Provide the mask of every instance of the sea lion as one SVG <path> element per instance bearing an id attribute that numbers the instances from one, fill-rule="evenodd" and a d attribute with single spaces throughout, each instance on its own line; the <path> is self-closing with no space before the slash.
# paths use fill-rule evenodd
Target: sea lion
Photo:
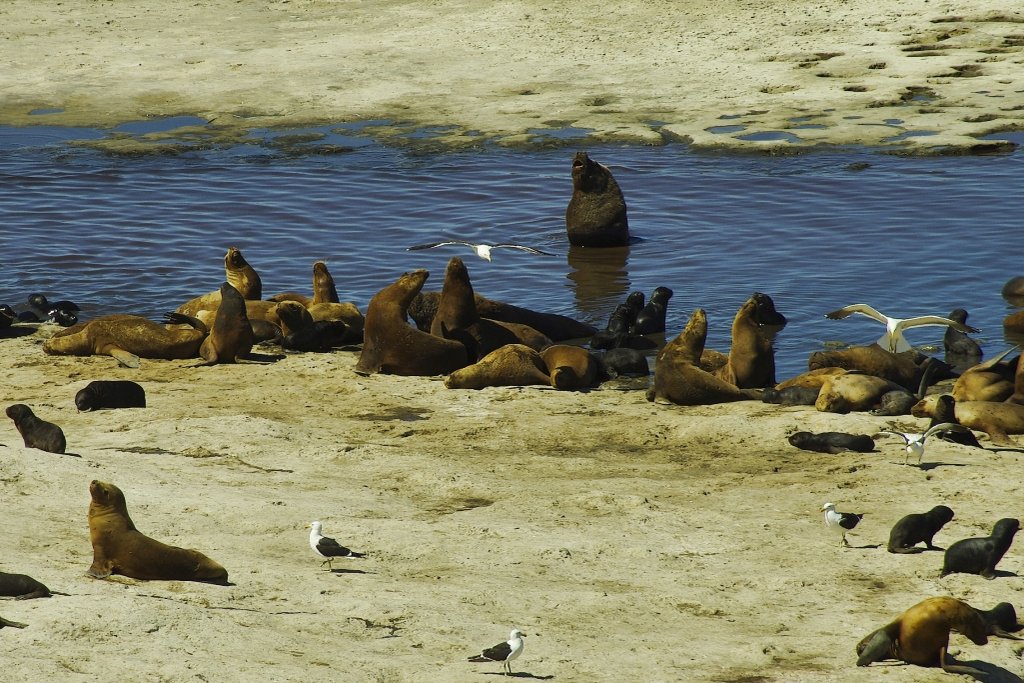
<path id="1" fill-rule="evenodd" d="M 88 515 L 90 534 L 94 558 L 87 574 L 96 578 L 105 578 L 114 573 L 140 580 L 178 580 L 227 583 L 228 574 L 224 567 L 198 551 L 167 545 L 146 536 L 137 530 L 128 513 L 124 494 L 118 487 L 110 483 L 93 480 L 89 487 L 91 499 Z"/>
<path id="2" fill-rule="evenodd" d="M 1017 617 L 1016 612 L 1012 604 L 1005 602 L 1001 602 L 991 609 L 987 610 L 975 609 L 990 627 L 990 634 L 998 635 L 1002 637 L 1006 637 L 1018 639 L 1010 634 L 1021 630 L 1024 626 L 1019 623 Z"/>
<path id="3" fill-rule="evenodd" d="M 1020 305 L 1024 304 L 1024 276 L 1017 276 L 1008 280 L 1001 289 L 1001 296 L 1013 305 Z"/>
<path id="4" fill-rule="evenodd" d="M 528 346 L 520 344 L 508 344 L 492 351 L 477 362 L 452 372 L 445 380 L 445 387 L 453 389 L 480 389 L 490 386 L 511 386 L 550 385 L 551 378 L 546 365 L 538 352 Z"/>
<path id="5" fill-rule="evenodd" d="M 0 596 L 21 600 L 50 597 L 52 593 L 45 585 L 28 575 L 0 572 Z"/>
<path id="6" fill-rule="evenodd" d="M 953 327 L 947 327 L 943 337 L 944 357 L 945 362 L 953 368 L 955 372 L 962 372 L 968 368 L 980 362 L 982 357 L 982 351 L 978 342 L 963 332 Z M 962 308 L 956 308 L 949 313 L 948 318 L 962 324 L 966 323 L 968 312 Z"/>
<path id="7" fill-rule="evenodd" d="M 142 386 L 135 382 L 124 380 L 100 380 L 91 382 L 76 393 L 75 402 L 77 408 L 81 413 L 104 408 L 111 409 L 141 407 L 146 407 L 145 391 Z"/>
<path id="8" fill-rule="evenodd" d="M 60 427 L 53 423 L 38 418 L 28 406 L 23 404 L 13 404 L 6 409 L 6 413 L 14 422 L 16 428 L 23 438 L 25 447 L 34 448 L 53 453 L 64 454 L 66 447 L 66 438 Z"/>
<path id="9" fill-rule="evenodd" d="M 646 355 L 639 350 L 626 348 L 616 348 L 605 351 L 599 355 L 594 354 L 602 366 L 607 377 L 614 377 L 626 375 L 639 376 L 649 376 L 650 368 Z"/>
<path id="10" fill-rule="evenodd" d="M 573 192 L 566 210 L 566 230 L 571 245 L 587 247 L 621 247 L 629 244 L 629 234 L 626 203 L 623 194 L 609 169 L 605 166 L 590 159 L 586 152 L 580 151 L 575 154 L 571 169 Z"/>
<path id="11" fill-rule="evenodd" d="M 940 578 L 953 573 L 977 574 L 989 580 L 996 578 L 995 567 L 1009 548 L 1020 526 L 1019 520 L 1015 518 L 1004 518 L 997 521 L 990 536 L 964 539 L 957 541 L 949 546 L 945 553 Z"/>
<path id="12" fill-rule="evenodd" d="M 544 362 L 550 377 L 551 386 L 561 390 L 574 390 L 587 388 L 595 386 L 599 383 L 600 366 L 593 354 L 586 349 L 578 346 L 559 344 L 548 346 L 540 352 L 541 357 Z"/>
<path id="13" fill-rule="evenodd" d="M 208 332 L 205 326 L 168 329 L 161 325 L 140 316 L 121 314 L 110 314 L 61 330 L 44 342 L 43 351 L 52 355 L 110 355 L 126 367 L 138 367 L 140 358 L 159 359 L 184 359 L 197 357 L 200 347 Z"/>
<path id="14" fill-rule="evenodd" d="M 877 405 L 869 411 L 871 415 L 884 416 L 896 416 L 909 414 L 910 410 L 921 398 L 901 387 L 887 392 L 879 397 Z"/>
<path id="15" fill-rule="evenodd" d="M 404 375 L 435 375 L 448 374 L 469 364 L 466 347 L 460 342 L 435 336 L 412 327 L 405 321 L 409 304 L 422 287 L 429 275 L 428 271 L 421 269 L 405 273 L 392 284 L 380 290 L 369 302 L 364 331 L 364 343 L 355 371 L 360 374 L 382 373 Z"/>
<path id="16" fill-rule="evenodd" d="M 909 514 L 900 519 L 891 530 L 887 547 L 888 552 L 906 554 L 922 552 L 920 548 L 913 547 L 924 541 L 928 550 L 942 550 L 932 544 L 934 535 L 955 516 L 953 510 L 944 505 L 937 505 L 927 512 Z"/>
<path id="17" fill-rule="evenodd" d="M 318 261 L 313 264 L 313 297 L 307 304 L 307 308 L 314 321 L 342 321 L 347 325 L 346 342 L 357 343 L 361 341 L 365 322 L 365 318 L 354 303 L 340 301 L 333 277 L 328 270 L 325 261 Z"/>
<path id="18" fill-rule="evenodd" d="M 647 391 L 647 400 L 652 401 L 666 401 L 681 405 L 701 405 L 744 400 L 759 400 L 760 390 L 739 388 L 701 369 L 698 365 L 707 337 L 707 319 L 703 309 L 698 308 L 693 313 L 683 331 L 663 348 L 656 358 L 653 387 Z"/>
<path id="19" fill-rule="evenodd" d="M 946 423 L 959 424 L 955 414 L 955 400 L 950 394 L 936 395 L 934 409 L 928 429 L 939 424 Z M 957 430 L 952 429 L 936 432 L 936 437 L 950 442 L 976 448 L 983 448 L 975 435 L 969 430 Z"/>
<path id="20" fill-rule="evenodd" d="M 286 300 L 277 303 L 272 312 L 268 314 L 267 321 L 272 323 L 278 327 L 283 337 L 313 326 L 314 320 L 307 308 L 297 301 Z"/>
<path id="21" fill-rule="evenodd" d="M 829 376 L 836 375 L 846 374 L 850 372 L 844 368 L 836 367 L 824 367 L 813 370 L 806 371 L 779 383 L 774 388 L 777 390 L 784 390 L 790 387 L 801 387 L 814 388 L 819 390 Z"/>
<path id="22" fill-rule="evenodd" d="M 955 381 L 951 393 L 957 401 L 1003 401 L 1014 395 L 1016 372 L 1020 366 L 1020 355 L 1006 361 L 1006 357 L 1013 349 L 1011 348 L 982 363 L 978 363 L 962 371 L 960 375 Z"/>
<path id="23" fill-rule="evenodd" d="M 950 631 L 957 631 L 979 646 L 987 643 L 990 627 L 976 610 L 966 603 L 951 597 L 931 597 L 913 606 L 888 625 L 869 634 L 858 643 L 856 650 L 858 655 L 857 666 L 867 666 L 874 662 L 889 659 L 897 660 L 920 666 L 929 667 L 940 666 L 949 673 L 978 674 L 983 673 L 973 667 L 947 662 L 947 651 Z"/>
<path id="24" fill-rule="evenodd" d="M 953 399 L 955 422 L 970 429 L 987 433 L 993 444 L 1005 446 L 1018 446 L 1008 435 L 1012 434 L 1024 434 L 1024 406 L 1005 402 L 979 401 L 957 401 Z M 920 400 L 911 410 L 911 414 L 916 417 L 933 417 L 938 398 L 935 394 Z"/>
<path id="25" fill-rule="evenodd" d="M 866 411 L 877 405 L 882 395 L 888 392 L 900 389 L 899 384 L 872 375 L 850 373 L 842 375 L 830 376 L 823 384 L 815 402 L 815 408 L 822 412 L 842 413 Z"/>
<path id="26" fill-rule="evenodd" d="M 347 324 L 339 320 L 313 322 L 309 327 L 304 328 L 282 337 L 280 341 L 282 348 L 291 350 L 307 352 L 327 352 L 350 343 L 351 335 Z"/>
<path id="27" fill-rule="evenodd" d="M 234 247 L 229 247 L 224 258 L 225 280 L 236 289 L 243 299 L 256 301 L 262 299 L 262 284 L 259 275 L 248 263 L 238 248 Z M 221 294 L 220 290 L 216 290 L 190 300 L 177 308 L 176 312 L 203 318 L 197 314 L 202 310 L 211 311 L 216 311 L 219 305 Z"/>
<path id="28" fill-rule="evenodd" d="M 605 329 L 596 333 L 591 337 L 590 344 L 591 349 L 607 349 L 623 347 L 627 347 L 626 340 L 632 333 L 638 315 L 644 307 L 645 296 L 643 292 L 637 291 L 631 293 L 623 304 L 617 305 L 610 317 Z"/>
<path id="29" fill-rule="evenodd" d="M 674 291 L 667 287 L 660 286 L 654 289 L 647 304 L 637 315 L 630 332 L 636 335 L 642 335 L 665 332 L 666 326 L 666 318 L 668 302 Z"/>
<path id="30" fill-rule="evenodd" d="M 69 300 L 49 301 L 46 296 L 40 293 L 36 293 L 28 296 L 28 304 L 39 313 L 42 320 L 55 323 L 64 327 L 70 327 L 78 322 L 78 313 L 81 309 L 77 304 Z"/>
<path id="31" fill-rule="evenodd" d="M 253 331 L 246 313 L 245 301 L 239 292 L 229 283 L 225 281 L 220 288 L 221 302 L 218 307 L 215 319 L 209 333 L 199 349 L 199 356 L 205 360 L 204 365 L 227 364 L 235 363 L 239 357 L 244 357 L 250 354 L 254 341 Z"/>
<path id="32" fill-rule="evenodd" d="M 785 317 L 778 313 L 770 296 L 756 291 L 739 309 L 733 320 L 731 336 L 732 341 L 726 364 L 713 372 L 716 376 L 742 389 L 762 388 L 775 385 L 775 364 L 773 343 L 778 331 L 787 324 Z"/>
<path id="33" fill-rule="evenodd" d="M 915 361 L 917 357 L 916 352 L 910 351 L 894 354 L 874 344 L 864 346 L 856 346 L 841 350 L 812 352 L 808 360 L 808 370 L 831 367 L 837 367 L 887 379 L 913 392 L 918 390 L 923 371 Z"/>
<path id="34" fill-rule="evenodd" d="M 788 437 L 789 444 L 804 450 L 834 454 L 846 451 L 863 452 L 873 452 L 875 444 L 870 435 L 858 435 L 834 431 L 818 433 L 813 433 L 805 431 L 798 431 Z"/>
<path id="35" fill-rule="evenodd" d="M 766 403 L 778 404 L 785 406 L 797 406 L 801 405 L 810 406 L 814 405 L 820 392 L 820 387 L 789 386 L 780 390 L 772 387 L 765 388 L 762 393 L 762 401 Z"/>

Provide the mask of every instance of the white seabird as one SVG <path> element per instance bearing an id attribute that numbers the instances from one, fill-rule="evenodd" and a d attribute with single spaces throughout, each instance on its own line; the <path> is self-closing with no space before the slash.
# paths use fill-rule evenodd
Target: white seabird
<path id="1" fill-rule="evenodd" d="M 856 527 L 864 515 L 863 513 L 855 513 L 837 512 L 834 503 L 830 502 L 826 502 L 821 509 L 824 513 L 824 522 L 826 526 L 835 530 L 841 534 L 840 545 L 850 547 L 846 539 L 846 533 Z"/>
<path id="2" fill-rule="evenodd" d="M 511 675 L 510 662 L 522 653 L 524 646 L 522 638 L 527 636 L 514 628 L 510 633 L 508 640 L 492 647 L 485 649 L 479 654 L 468 658 L 468 662 L 502 662 L 502 669 L 505 675 Z"/>
<path id="3" fill-rule="evenodd" d="M 493 249 L 504 248 L 514 249 L 538 255 L 555 255 L 531 247 L 520 245 L 507 243 L 503 243 L 491 245 L 485 244 L 475 244 L 467 241 L 459 240 L 449 240 L 445 241 L 418 245 L 408 247 L 407 250 L 412 251 L 431 249 L 447 245 L 457 245 L 466 246 L 472 249 L 479 257 L 488 261 L 492 260 L 491 252 Z"/>
<path id="4" fill-rule="evenodd" d="M 925 450 L 925 443 L 928 437 L 938 434 L 942 439 L 942 433 L 953 431 L 974 433 L 965 426 L 950 422 L 944 422 L 933 425 L 923 433 L 907 433 L 890 430 L 880 430 L 880 433 L 892 434 L 900 437 L 904 440 L 906 453 L 904 464 L 908 464 L 909 458 L 914 455 L 917 459 L 917 465 L 920 466 Z"/>
<path id="5" fill-rule="evenodd" d="M 847 306 L 825 314 L 826 318 L 834 320 L 842 319 L 854 313 L 859 313 L 880 322 L 886 326 L 886 332 L 875 342 L 880 346 L 894 353 L 903 352 L 912 348 L 903 335 L 904 330 L 911 327 L 924 326 L 948 326 L 958 331 L 976 333 L 981 331 L 973 327 L 942 316 L 928 315 L 902 319 L 889 317 L 884 315 L 869 305 L 861 303 Z"/>
<path id="6" fill-rule="evenodd" d="M 320 565 L 328 564 L 329 570 L 333 569 L 332 563 L 334 558 L 339 557 L 361 558 L 365 557 L 365 553 L 356 552 L 339 544 L 335 539 L 328 537 L 322 535 L 322 523 L 319 521 L 313 521 L 309 526 L 311 529 L 309 539 L 310 547 L 320 556 L 326 558 Z"/>

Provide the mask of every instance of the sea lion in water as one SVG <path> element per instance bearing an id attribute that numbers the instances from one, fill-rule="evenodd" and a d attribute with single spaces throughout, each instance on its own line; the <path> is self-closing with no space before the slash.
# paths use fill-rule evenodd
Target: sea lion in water
<path id="1" fill-rule="evenodd" d="M 970 429 L 987 433 L 993 444 L 1004 446 L 1018 446 L 1008 435 L 1024 433 L 1024 406 L 1006 402 L 980 401 L 953 401 L 954 421 Z M 932 395 L 920 400 L 911 410 L 911 414 L 916 417 L 933 417 L 938 396 Z"/>
<path id="2" fill-rule="evenodd" d="M 1004 518 L 997 521 L 990 536 L 985 537 L 962 539 L 949 546 L 945 553 L 942 570 L 939 574 L 940 578 L 953 573 L 977 574 L 989 580 L 996 578 L 995 567 L 1009 548 L 1020 526 L 1019 520 L 1015 518 Z"/>
<path id="3" fill-rule="evenodd" d="M 0 596 L 21 600 L 50 597 L 52 593 L 45 585 L 28 575 L 0 572 Z"/>
<path id="4" fill-rule="evenodd" d="M 701 369 L 698 365 L 707 337 L 707 319 L 703 309 L 698 308 L 693 313 L 683 331 L 663 348 L 656 358 L 653 387 L 647 391 L 647 400 L 652 401 L 666 401 L 681 405 L 701 405 L 744 400 L 759 400 L 761 391 L 750 389 L 741 389 Z"/>
<path id="5" fill-rule="evenodd" d="M 661 286 L 654 289 L 647 304 L 636 316 L 635 322 L 630 331 L 634 335 L 642 335 L 665 332 L 668 300 L 673 296 L 673 290 L 667 287 Z"/>
<path id="6" fill-rule="evenodd" d="M 1024 276 L 1017 276 L 1008 280 L 1001 289 L 1001 294 L 1003 298 L 1014 305 L 1020 305 L 1024 304 Z"/>
<path id="7" fill-rule="evenodd" d="M 778 332 L 787 322 L 785 317 L 778 313 L 770 296 L 756 291 L 739 309 L 733 320 L 731 335 L 731 345 L 725 365 L 714 371 L 716 376 L 742 389 L 764 388 L 775 385 L 775 364 L 773 342 Z"/>
<path id="8" fill-rule="evenodd" d="M 208 331 L 205 325 L 194 327 L 168 329 L 159 324 L 140 316 L 121 314 L 113 314 L 96 318 L 60 331 L 44 342 L 43 351 L 52 355 L 110 355 L 127 367 L 139 367 L 139 358 L 162 359 L 184 359 L 196 357 Z"/>
<path id="9" fill-rule="evenodd" d="M 863 452 L 870 452 L 874 450 L 875 445 L 871 435 L 858 435 L 840 432 L 831 432 L 813 433 L 805 431 L 798 431 L 788 437 L 789 444 L 804 450 L 834 454 L 846 451 Z"/>
<path id="10" fill-rule="evenodd" d="M 951 597 L 931 597 L 913 606 L 888 625 L 869 634 L 859 642 L 856 648 L 858 666 L 867 666 L 874 662 L 891 659 L 925 667 L 941 666 L 946 672 L 978 675 L 983 673 L 975 668 L 947 661 L 947 651 L 950 631 L 957 631 L 978 645 L 986 644 L 993 629 L 982 617 L 979 612 L 966 603 Z"/>
<path id="11" fill-rule="evenodd" d="M 571 173 L 573 186 L 573 192 L 566 210 L 566 228 L 569 241 L 573 246 L 594 247 L 621 247 L 629 244 L 629 234 L 626 203 L 623 194 L 609 168 L 589 158 L 587 152 L 579 151 L 574 156 Z"/>
<path id="12" fill-rule="evenodd" d="M 518 344 L 508 344 L 493 351 L 477 362 L 452 372 L 445 380 L 445 387 L 453 389 L 480 389 L 490 386 L 512 386 L 549 385 L 551 380 L 547 367 L 539 353 L 526 345 Z"/>
<path id="13" fill-rule="evenodd" d="M 574 390 L 587 388 L 595 386 L 599 383 L 600 366 L 595 357 L 591 352 L 584 348 L 572 345 L 557 344 L 549 346 L 540 352 L 541 357 L 544 362 L 550 377 L 551 386 L 561 390 Z"/>
<path id="14" fill-rule="evenodd" d="M 218 307 L 215 319 L 209 333 L 199 349 L 199 354 L 205 361 L 205 365 L 226 364 L 236 363 L 239 357 L 245 357 L 250 353 L 254 342 L 253 331 L 246 313 L 246 304 L 240 293 L 229 283 L 225 281 L 220 288 L 221 302 Z"/>
<path id="15" fill-rule="evenodd" d="M 460 342 L 435 336 L 412 327 L 405 321 L 409 304 L 421 289 L 429 274 L 425 269 L 405 273 L 392 284 L 379 291 L 369 302 L 364 331 L 364 343 L 355 371 L 360 374 L 382 373 L 404 375 L 437 375 L 448 374 L 469 364 L 466 347 Z"/>
<path id="16" fill-rule="evenodd" d="M 6 413 L 14 422 L 16 428 L 23 438 L 25 447 L 34 448 L 53 453 L 65 454 L 66 444 L 65 436 L 60 427 L 55 424 L 38 418 L 28 406 L 23 404 L 13 404 L 6 409 Z"/>
<path id="17" fill-rule="evenodd" d="M 952 509 L 944 505 L 937 505 L 927 512 L 909 514 L 900 519 L 891 530 L 887 547 L 888 552 L 905 554 L 922 552 L 920 548 L 915 547 L 919 542 L 924 542 L 928 550 L 942 550 L 932 544 L 934 535 L 955 516 Z"/>
<path id="18" fill-rule="evenodd" d="M 140 580 L 179 580 L 227 583 L 228 574 L 224 567 L 198 551 L 167 545 L 146 536 L 137 530 L 128 513 L 124 495 L 118 487 L 110 483 L 93 480 L 89 487 L 91 499 L 88 515 L 90 534 L 94 558 L 87 574 L 96 578 L 105 578 L 114 573 Z"/>
<path id="19" fill-rule="evenodd" d="M 87 386 L 77 392 L 75 398 L 75 403 L 78 410 L 84 412 L 100 409 L 111 409 L 141 407 L 146 407 L 145 391 L 142 386 L 135 382 L 125 380 L 91 381 Z"/>

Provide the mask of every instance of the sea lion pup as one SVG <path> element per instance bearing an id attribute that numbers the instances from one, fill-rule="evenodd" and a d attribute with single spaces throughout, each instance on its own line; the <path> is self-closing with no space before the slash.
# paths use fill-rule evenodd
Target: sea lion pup
<path id="1" fill-rule="evenodd" d="M 6 409 L 6 413 L 13 421 L 24 442 L 25 447 L 34 448 L 53 453 L 64 454 L 66 449 L 66 440 L 63 432 L 60 427 L 53 423 L 38 418 L 28 406 L 23 404 L 13 404 Z"/>
<path id="2" fill-rule="evenodd" d="M 465 346 L 460 342 L 435 336 L 412 327 L 407 322 L 407 311 L 411 301 L 421 289 L 429 274 L 425 269 L 405 273 L 392 284 L 382 289 L 371 298 L 368 306 L 364 331 L 364 342 L 355 372 L 365 375 L 380 373 L 404 375 L 447 375 L 469 363 Z"/>
<path id="3" fill-rule="evenodd" d="M 946 393 L 935 397 L 935 406 L 928 429 L 939 424 L 946 423 L 959 424 L 955 415 L 955 399 Z M 975 435 L 969 430 L 957 430 L 952 429 L 935 432 L 935 436 L 943 440 L 975 448 L 984 448 Z"/>
<path id="4" fill-rule="evenodd" d="M 77 408 L 81 413 L 99 409 L 112 409 L 142 407 L 146 407 L 145 391 L 142 386 L 135 382 L 124 380 L 93 381 L 77 392 L 74 400 Z"/>
<path id="5" fill-rule="evenodd" d="M 673 296 L 673 290 L 667 287 L 661 286 L 654 289 L 646 306 L 637 314 L 635 322 L 630 331 L 634 335 L 642 335 L 665 332 L 668 300 Z"/>
<path id="6" fill-rule="evenodd" d="M 987 433 L 993 444 L 1004 446 L 1018 446 L 1009 436 L 1011 434 L 1024 434 L 1024 406 L 1005 402 L 981 401 L 956 401 L 952 398 L 955 422 L 973 430 Z M 916 417 L 933 417 L 938 398 L 933 395 L 920 400 L 911 410 L 911 414 Z"/>
<path id="7" fill-rule="evenodd" d="M 1015 518 L 1004 518 L 997 521 L 990 536 L 964 539 L 957 541 L 949 546 L 945 553 L 940 578 L 953 573 L 977 574 L 989 580 L 996 578 L 995 567 L 1009 548 L 1020 526 L 1019 520 Z"/>
<path id="8" fill-rule="evenodd" d="M 813 433 L 805 431 L 799 431 L 789 436 L 788 440 L 791 445 L 804 450 L 834 454 L 846 451 L 863 452 L 873 452 L 875 444 L 870 435 L 857 435 L 840 432 L 831 432 Z"/>
<path id="9" fill-rule="evenodd" d="M 184 359 L 196 357 L 208 331 L 206 325 L 194 320 L 188 322 L 195 326 L 169 329 L 144 317 L 124 314 L 110 314 L 61 330 L 44 342 L 43 351 L 52 355 L 111 355 L 122 365 L 128 367 L 139 367 L 139 358 L 162 359 Z"/>
<path id="10" fill-rule="evenodd" d="M 915 361 L 915 351 L 892 354 L 875 344 L 864 346 L 856 346 L 841 350 L 813 352 L 808 359 L 808 370 L 831 367 L 837 367 L 890 380 L 912 392 L 918 390 L 923 371 Z M 939 372 L 933 371 L 933 378 L 938 379 Z"/>
<path id="11" fill-rule="evenodd" d="M 909 514 L 900 519 L 893 527 L 890 533 L 887 549 L 890 553 L 908 554 L 921 552 L 923 550 L 914 546 L 923 541 L 929 550 L 942 550 L 932 544 L 934 535 L 955 516 L 953 510 L 943 505 L 937 505 L 927 512 Z"/>
<path id="12" fill-rule="evenodd" d="M 245 259 L 240 250 L 235 247 L 229 247 L 224 259 L 225 273 L 225 280 L 235 288 L 244 299 L 256 301 L 262 299 L 262 284 L 258 274 Z M 190 300 L 177 308 L 176 312 L 203 318 L 197 314 L 202 310 L 215 311 L 219 305 L 221 294 L 220 290 L 216 290 Z"/>
<path id="13" fill-rule="evenodd" d="M 50 597 L 52 593 L 45 585 L 28 575 L 0 572 L 0 597 L 21 600 Z"/>
<path id="14" fill-rule="evenodd" d="M 580 151 L 575 154 L 571 169 L 573 192 L 566 210 L 566 226 L 568 239 L 572 245 L 587 247 L 621 247 L 629 244 L 629 235 L 626 203 L 622 192 L 607 166 L 590 159 L 586 152 Z"/>
<path id="15" fill-rule="evenodd" d="M 978 645 L 987 644 L 990 626 L 975 609 L 966 603 L 951 597 L 931 597 L 913 606 L 888 625 L 869 634 L 858 643 L 856 650 L 858 655 L 857 666 L 867 666 L 874 662 L 891 659 L 926 667 L 941 666 L 946 672 L 979 675 L 983 673 L 975 668 L 947 661 L 947 651 L 950 631 L 955 631 L 965 636 Z"/>
<path id="16" fill-rule="evenodd" d="M 650 368 L 646 355 L 639 350 L 626 348 L 617 348 L 607 350 L 600 354 L 594 354 L 603 369 L 604 375 L 610 378 L 621 376 L 649 376 Z"/>
<path id="17" fill-rule="evenodd" d="M 1020 638 L 1011 634 L 1021 630 L 1024 626 L 1019 623 L 1013 605 L 1007 602 L 1001 602 L 989 610 L 975 609 L 989 626 L 991 635 L 995 635 L 1006 638 L 1020 640 Z"/>
<path id="18" fill-rule="evenodd" d="M 820 392 L 820 387 L 790 386 L 782 389 L 772 388 L 774 387 L 765 388 L 762 393 L 762 402 L 769 403 L 785 406 L 813 406 L 815 403 Z"/>
<path id="19" fill-rule="evenodd" d="M 539 352 L 549 373 L 551 386 L 561 390 L 574 390 L 592 387 L 599 384 L 600 365 L 593 354 L 586 349 L 578 346 L 561 344 L 550 346 Z"/>
<path id="20" fill-rule="evenodd" d="M 647 391 L 647 400 L 669 402 L 681 405 L 701 405 L 744 400 L 759 400 L 761 391 L 750 389 L 741 389 L 701 369 L 698 365 L 707 337 L 707 319 L 703 309 L 698 308 L 693 313 L 683 331 L 663 348 L 656 358 L 653 387 Z"/>
<path id="21" fill-rule="evenodd" d="M 848 373 L 848 374 L 831 376 L 823 383 L 815 402 L 815 408 L 821 412 L 842 413 L 868 411 L 879 403 L 880 398 L 888 392 L 900 389 L 898 384 L 876 376 L 864 374 Z"/>
<path id="22" fill-rule="evenodd" d="M 226 282 L 220 287 L 221 299 L 215 319 L 209 333 L 199 349 L 199 355 L 206 361 L 203 365 L 228 364 L 235 363 L 239 357 L 244 357 L 250 354 L 254 341 L 253 331 L 246 313 L 246 304 L 240 293 L 230 283 Z"/>
<path id="23" fill-rule="evenodd" d="M 952 367 L 955 371 L 960 372 L 980 362 L 982 358 L 982 351 L 978 342 L 970 337 L 965 333 L 953 327 L 947 327 L 943 337 L 944 357 L 945 362 Z M 948 314 L 948 318 L 962 324 L 966 323 L 968 312 L 962 308 L 955 308 Z"/>
<path id="24" fill-rule="evenodd" d="M 508 344 L 493 351 L 477 362 L 452 372 L 445 380 L 445 387 L 452 389 L 480 389 L 490 386 L 513 386 L 548 385 L 552 382 L 546 365 L 538 352 L 528 346 L 520 344 Z"/>
<path id="25" fill-rule="evenodd" d="M 590 344 L 591 349 L 607 349 L 623 347 L 625 341 L 632 333 L 632 329 L 639 314 L 644 307 L 645 295 L 639 290 L 628 295 L 625 303 L 617 305 L 610 316 L 605 329 L 596 333 L 591 337 Z"/>
<path id="26" fill-rule="evenodd" d="M 747 389 L 768 387 L 776 384 L 773 342 L 778 332 L 786 323 L 786 318 L 778 313 L 770 296 L 756 291 L 739 309 L 733 321 L 731 337 L 732 341 L 725 365 L 713 371 L 716 376 L 738 387 Z"/>
<path id="27" fill-rule="evenodd" d="M 94 558 L 87 574 L 96 578 L 105 578 L 114 573 L 141 580 L 181 580 L 226 583 L 229 575 L 224 567 L 198 551 L 167 545 L 146 536 L 137 530 L 128 513 L 124 495 L 118 487 L 110 483 L 93 480 L 89 487 L 91 499 L 88 515 L 90 534 Z"/>

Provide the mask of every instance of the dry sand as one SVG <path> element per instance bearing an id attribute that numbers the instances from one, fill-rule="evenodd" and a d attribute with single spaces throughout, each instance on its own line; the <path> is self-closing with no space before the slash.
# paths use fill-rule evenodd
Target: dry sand
<path id="1" fill-rule="evenodd" d="M 859 638 L 925 597 L 952 594 L 984 609 L 1006 600 L 1024 614 L 1024 559 L 1019 542 L 1009 550 L 994 581 L 960 574 L 938 579 L 941 552 L 897 557 L 883 550 L 890 528 L 903 515 L 947 503 L 957 516 L 936 538 L 939 545 L 987 533 L 1001 516 L 1024 517 L 1020 492 L 1021 454 L 930 443 L 926 469 L 904 466 L 897 438 L 879 439 L 877 453 L 826 455 L 796 450 L 785 439 L 796 430 L 872 433 L 883 427 L 915 428 L 925 420 L 830 414 L 749 402 L 694 408 L 652 405 L 638 389 L 565 393 L 543 388 L 446 390 L 439 378 L 358 377 L 353 352 L 290 355 L 279 363 L 196 368 L 193 361 L 145 361 L 137 371 L 118 367 L 112 359 L 46 357 L 40 333 L 5 340 L 0 395 L 63 427 L 75 458 L 25 449 L 9 420 L 0 435 L 0 494 L 5 502 L 0 570 L 30 574 L 66 596 L 0 604 L 0 615 L 30 626 L 0 631 L 4 681 L 486 681 L 500 668 L 464 660 L 519 627 L 528 634 L 525 653 L 512 667 L 523 678 L 558 681 L 954 681 L 949 674 L 909 666 L 854 667 Z M 515 139 L 528 128 L 553 123 L 593 128 L 606 137 L 661 140 L 648 121 L 699 142 L 725 141 L 702 132 L 722 115 L 765 110 L 739 119 L 775 129 L 790 115 L 829 112 L 827 128 L 804 131 L 834 141 L 879 141 L 878 131 L 843 117 L 896 118 L 941 131 L 949 143 L 1020 119 L 1021 21 L 984 21 L 999 7 L 982 2 L 763 3 L 448 3 L 344 2 L 62 3 L 16 0 L 0 5 L 3 122 L 106 125 L 151 115 L 196 113 L 220 120 L 244 114 L 260 125 L 386 117 Z M 228 568 L 232 585 L 87 579 L 91 555 L 86 515 L 92 478 L 120 485 L 138 528 L 163 542 L 200 549 Z M 92 379 L 135 379 L 148 388 L 148 408 L 78 414 L 72 397 Z M 952 652 L 990 672 L 985 682 L 1021 682 L 1022 644 L 999 639 L 982 648 L 954 635 Z M 315 518 L 342 543 L 372 555 L 327 573 L 307 545 L 306 525 Z M 819 508 L 825 500 L 867 515 L 844 550 L 824 528 Z M 912 86 L 933 89 L 932 113 L 895 103 Z M 65 113 L 27 117 L 30 108 L 57 106 Z M 950 75 L 957 65 L 978 65 L 973 78 Z"/>

